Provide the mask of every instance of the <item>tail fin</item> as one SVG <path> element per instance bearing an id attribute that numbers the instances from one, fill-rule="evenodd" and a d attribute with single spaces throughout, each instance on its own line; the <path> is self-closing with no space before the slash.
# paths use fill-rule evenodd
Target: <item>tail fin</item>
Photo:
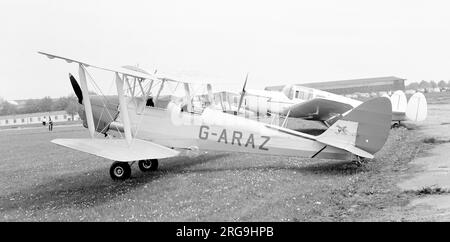
<path id="1" fill-rule="evenodd" d="M 407 108 L 407 100 L 406 96 L 404 92 L 400 90 L 398 90 L 394 92 L 390 99 L 392 103 L 392 112 L 396 112 L 405 113 Z"/>
<path id="2" fill-rule="evenodd" d="M 343 149 L 362 157 L 373 158 L 373 155 L 381 149 L 385 143 L 389 134 L 392 115 L 392 108 L 391 103 L 387 97 L 381 97 L 375 98 L 361 104 L 335 123 L 316 139 L 317 141 L 339 148 Z"/>
<path id="3" fill-rule="evenodd" d="M 418 122 L 425 120 L 427 116 L 427 102 L 425 97 L 422 93 L 418 92 L 417 92 L 409 99 L 406 111 L 406 117 L 410 120 Z"/>

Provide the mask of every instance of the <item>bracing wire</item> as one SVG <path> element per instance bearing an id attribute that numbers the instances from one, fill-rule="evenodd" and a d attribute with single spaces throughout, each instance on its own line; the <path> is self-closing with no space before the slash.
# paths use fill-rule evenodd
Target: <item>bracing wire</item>
<path id="1" fill-rule="evenodd" d="M 91 82 L 96 89 L 101 95 L 103 99 L 102 102 L 105 107 L 107 106 L 107 104 L 110 104 L 106 98 L 106 97 L 102 91 L 101 90 L 101 89 L 95 81 L 91 74 L 89 73 L 87 69 L 83 66 L 83 68 L 85 72 L 88 76 Z M 115 120 L 115 117 L 112 116 L 107 107 L 106 110 L 108 114 L 111 119 L 111 120 Z M 117 131 L 121 137 L 122 139 L 123 137 L 123 136 L 117 127 L 115 127 Z M 103 109 L 102 112 L 103 114 Z M 100 118 L 99 121 L 100 123 Z M 105 102 L 106 100 L 106 103 Z"/>

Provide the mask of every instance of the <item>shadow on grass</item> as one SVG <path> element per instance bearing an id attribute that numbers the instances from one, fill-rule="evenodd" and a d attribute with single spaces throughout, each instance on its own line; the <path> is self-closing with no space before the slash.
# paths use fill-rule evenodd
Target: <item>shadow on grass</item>
<path id="1" fill-rule="evenodd" d="M 15 193 L 0 197 L 0 212 L 6 212 L 16 210 L 21 210 L 28 211 L 27 214 L 44 210 L 54 210 L 66 208 L 73 209 L 85 209 L 107 203 L 121 196 L 134 191 L 163 177 L 174 175 L 187 172 L 196 173 L 211 173 L 223 171 L 236 171 L 247 170 L 261 172 L 266 172 L 272 170 L 284 170 L 295 171 L 301 174 L 310 175 L 337 175 L 344 176 L 356 174 L 365 170 L 364 166 L 359 167 L 354 164 L 347 161 L 323 161 L 302 166 L 267 165 L 239 167 L 239 163 L 235 163 L 232 167 L 204 168 L 200 165 L 210 162 L 229 156 L 231 154 L 225 153 L 201 155 L 193 158 L 185 157 L 178 157 L 166 160 L 162 163 L 159 171 L 148 173 L 140 172 L 134 165 L 131 179 L 124 181 L 112 181 L 108 173 L 109 169 L 101 168 L 78 174 L 63 175 L 31 188 L 24 189 Z"/>
<path id="2" fill-rule="evenodd" d="M 295 171 L 301 174 L 310 175 L 327 175 L 325 176 L 334 175 L 338 176 L 341 175 L 351 175 L 366 171 L 367 170 L 363 164 L 363 166 L 359 166 L 349 161 L 321 161 L 323 162 L 312 163 L 301 167 L 295 166 L 274 165 L 256 166 L 234 167 L 227 167 L 211 168 L 205 169 L 197 168 L 190 172 L 199 173 L 208 173 L 226 171 L 259 171 L 263 172 L 272 170 L 273 171 Z"/>
<path id="3" fill-rule="evenodd" d="M 65 175 L 55 178 L 50 181 L 36 186 L 32 188 L 25 189 L 9 195 L 0 197 L 0 212 L 5 212 L 20 209 L 34 211 L 48 209 L 75 208 L 86 208 L 103 204 L 112 200 L 120 196 L 133 191 L 166 175 L 175 174 L 190 167 L 213 161 L 228 155 L 229 154 L 219 154 L 215 155 L 200 155 L 194 158 L 184 157 L 178 157 L 167 160 L 161 166 L 161 171 L 146 173 L 141 172 L 134 168 L 131 179 L 124 181 L 112 181 L 109 175 L 109 170 L 102 168 L 74 175 Z"/>
<path id="4" fill-rule="evenodd" d="M 438 144 L 449 143 L 450 141 L 450 140 L 446 140 L 438 138 L 433 137 L 429 137 L 424 139 L 423 138 L 423 143 L 430 144 Z"/>

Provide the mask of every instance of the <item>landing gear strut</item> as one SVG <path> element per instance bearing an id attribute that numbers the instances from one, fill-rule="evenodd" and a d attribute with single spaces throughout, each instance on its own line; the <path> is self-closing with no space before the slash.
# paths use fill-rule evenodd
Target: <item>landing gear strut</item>
<path id="1" fill-rule="evenodd" d="M 400 127 L 400 121 L 397 122 L 391 125 L 391 129 L 395 129 Z"/>

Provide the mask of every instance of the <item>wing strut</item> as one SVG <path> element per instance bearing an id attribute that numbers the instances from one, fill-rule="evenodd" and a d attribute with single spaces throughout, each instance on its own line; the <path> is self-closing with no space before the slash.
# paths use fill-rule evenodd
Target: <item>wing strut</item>
<path id="1" fill-rule="evenodd" d="M 189 84 L 188 83 L 184 83 L 184 87 L 186 95 L 186 99 L 188 111 L 187 109 L 188 112 L 193 112 L 192 104 L 191 99 Z"/>
<path id="2" fill-rule="evenodd" d="M 79 63 L 79 77 L 82 91 L 84 99 L 83 100 L 87 121 L 87 123 L 91 138 L 94 138 L 95 130 L 95 128 L 93 118 L 92 108 L 90 100 L 89 93 L 87 85 L 86 76 L 85 70 L 83 64 Z"/>
<path id="3" fill-rule="evenodd" d="M 156 96 L 155 98 L 154 96 L 154 102 L 155 106 L 156 106 L 160 95 L 164 87 L 165 80 L 162 80 L 160 87 Z"/>
<path id="4" fill-rule="evenodd" d="M 211 105 L 215 104 L 214 99 L 214 97 L 212 89 L 212 85 L 208 83 L 207 85 L 207 89 L 209 101 Z"/>
<path id="5" fill-rule="evenodd" d="M 130 146 L 132 140 L 130 123 L 129 114 L 127 108 L 127 104 L 124 95 L 123 87 L 124 83 L 123 78 L 122 80 L 117 72 L 116 73 L 116 81 L 115 79 L 120 106 L 120 115 L 122 118 L 124 129 L 125 137 L 127 141 L 127 142 Z"/>
<path id="6" fill-rule="evenodd" d="M 143 81 L 141 80 L 138 81 L 138 82 L 142 95 L 143 98 L 146 98 L 144 97 L 145 95 L 145 91 L 144 90 L 141 82 Z"/>
<path id="7" fill-rule="evenodd" d="M 287 114 L 283 123 L 282 122 L 282 127 L 284 127 L 285 128 L 287 124 L 288 120 L 291 110 L 289 109 L 288 113 Z"/>

